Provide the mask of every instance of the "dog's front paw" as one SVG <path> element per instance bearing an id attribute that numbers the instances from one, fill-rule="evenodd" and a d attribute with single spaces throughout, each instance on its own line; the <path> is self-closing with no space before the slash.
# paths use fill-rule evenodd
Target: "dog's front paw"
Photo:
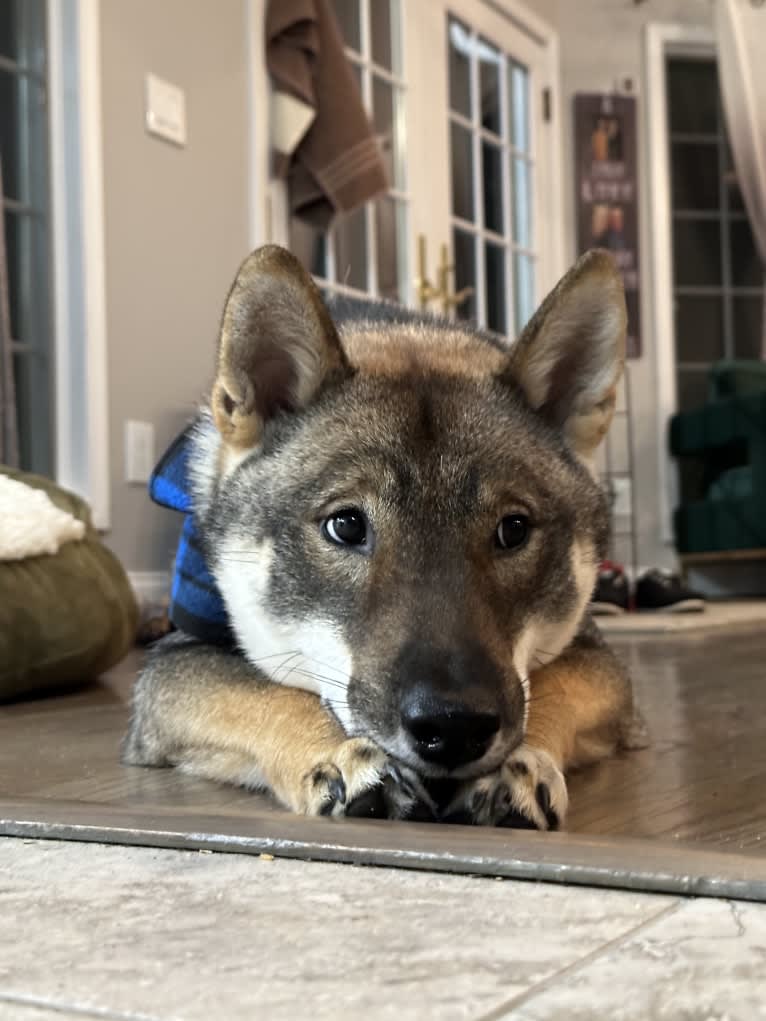
<path id="1" fill-rule="evenodd" d="M 568 805 L 568 797 L 565 779 L 550 755 L 543 750 L 522 744 L 516 749 L 496 772 L 466 783 L 458 792 L 445 814 L 445 821 L 544 830 L 556 830 L 563 823 Z"/>
<path id="2" fill-rule="evenodd" d="M 366 738 L 353 738 L 343 742 L 336 751 L 332 761 L 320 763 L 313 767 L 303 779 L 302 808 L 305 814 L 316 815 L 404 819 L 427 797 L 418 778 L 406 767 L 394 762 L 382 749 Z"/>

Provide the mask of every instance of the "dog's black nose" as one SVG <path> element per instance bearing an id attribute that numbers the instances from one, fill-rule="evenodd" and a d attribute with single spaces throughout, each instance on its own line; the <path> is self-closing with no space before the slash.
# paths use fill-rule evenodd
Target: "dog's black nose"
<path id="1" fill-rule="evenodd" d="M 405 696 L 401 705 L 401 722 L 412 741 L 414 748 L 423 760 L 452 770 L 482 757 L 500 728 L 500 716 L 494 713 L 476 710 L 463 702 L 450 700 L 436 696 L 425 687 L 416 685 Z"/>

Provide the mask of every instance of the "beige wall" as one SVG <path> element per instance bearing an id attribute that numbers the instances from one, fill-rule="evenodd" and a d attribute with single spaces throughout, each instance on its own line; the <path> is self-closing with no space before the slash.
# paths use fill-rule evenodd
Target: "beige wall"
<path id="1" fill-rule="evenodd" d="M 561 55 L 562 92 L 563 172 L 565 191 L 565 250 L 570 260 L 576 256 L 573 162 L 572 98 L 576 92 L 607 92 L 613 90 L 617 81 L 632 77 L 638 101 L 640 220 L 642 294 L 641 301 L 643 356 L 629 364 L 633 408 L 636 485 L 638 500 L 638 562 L 642 566 L 674 564 L 673 550 L 662 541 L 659 502 L 657 497 L 659 436 L 655 398 L 657 373 L 656 340 L 652 333 L 652 295 L 650 287 L 648 177 L 650 154 L 646 144 L 644 58 L 644 27 L 650 22 L 711 26 L 711 5 L 695 0 L 654 0 L 637 6 L 625 0 L 528 0 L 530 7 L 548 19 L 558 29 Z M 616 434 L 617 446 L 624 446 Z"/>
<path id="2" fill-rule="evenodd" d="M 130 571 L 152 571 L 168 569 L 179 525 L 178 515 L 151 506 L 143 486 L 127 485 L 124 481 L 124 420 L 137 419 L 155 423 L 158 456 L 192 411 L 210 381 L 217 324 L 223 296 L 248 243 L 248 148 L 245 0 L 102 0 L 101 11 L 109 405 L 110 422 L 111 528 L 108 541 Z M 144 76 L 149 70 L 182 87 L 186 91 L 188 144 L 183 150 L 149 136 L 144 129 Z"/>

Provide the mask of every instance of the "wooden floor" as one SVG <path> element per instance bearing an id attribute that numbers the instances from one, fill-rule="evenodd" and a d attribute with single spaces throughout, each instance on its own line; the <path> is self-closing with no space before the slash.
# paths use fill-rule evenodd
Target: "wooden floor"
<path id="1" fill-rule="evenodd" d="M 766 631 L 761 627 L 714 634 L 615 640 L 614 644 L 630 665 L 638 700 L 648 720 L 653 742 L 649 749 L 617 758 L 573 776 L 570 781 L 571 808 L 567 835 L 513 834 L 469 828 L 298 819 L 276 809 L 264 798 L 180 775 L 172 771 L 121 767 L 118 760 L 119 743 L 126 727 L 130 687 L 140 661 L 138 652 L 99 684 L 80 691 L 0 707 L 0 832 L 39 833 L 52 826 L 74 825 L 73 836 L 173 845 L 168 830 L 188 841 L 202 826 L 218 835 L 239 834 L 239 839 L 278 841 L 282 833 L 284 846 L 340 847 L 341 837 L 366 846 L 396 846 L 416 857 L 419 848 L 439 851 L 446 862 L 451 848 L 459 850 L 464 870 L 483 871 L 480 858 L 547 861 L 553 878 L 568 878 L 555 872 L 556 862 L 577 861 L 595 848 L 596 860 L 613 863 L 654 856 L 652 868 L 658 875 L 672 858 L 677 874 L 685 872 L 689 852 L 699 850 L 698 874 L 719 869 L 766 883 Z M 109 827 L 123 835 L 108 836 Z"/>

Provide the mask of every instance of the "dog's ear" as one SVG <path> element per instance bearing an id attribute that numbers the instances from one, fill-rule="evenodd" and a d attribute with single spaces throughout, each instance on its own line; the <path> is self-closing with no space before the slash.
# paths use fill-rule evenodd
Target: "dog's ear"
<path id="1" fill-rule="evenodd" d="M 270 245 L 255 250 L 243 263 L 230 290 L 223 313 L 217 359 L 217 371 L 211 399 L 213 417 L 220 434 L 230 446 L 243 450 L 253 447 L 260 441 L 265 423 L 280 411 L 297 410 L 307 405 L 330 376 L 341 376 L 351 372 L 332 320 L 313 281 L 294 256 L 278 246 Z"/>
<path id="2" fill-rule="evenodd" d="M 513 347 L 502 376 L 521 386 L 530 405 L 550 423 L 563 431 L 573 450 L 582 458 L 589 459 L 607 432 L 615 409 L 617 387 L 624 365 L 627 316 L 622 282 L 612 257 L 604 250 L 592 250 L 583 255 L 546 298 Z"/>

